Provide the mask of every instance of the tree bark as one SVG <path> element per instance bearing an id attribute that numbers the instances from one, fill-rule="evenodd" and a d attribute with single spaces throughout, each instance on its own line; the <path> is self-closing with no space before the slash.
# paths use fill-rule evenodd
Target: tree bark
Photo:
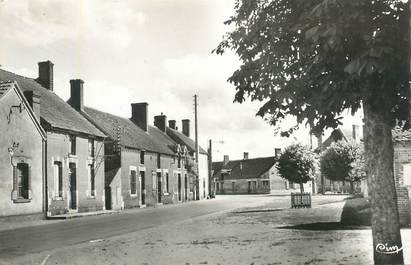
<path id="1" fill-rule="evenodd" d="M 371 219 L 372 229 L 374 260 L 374 264 L 403 264 L 403 251 L 401 250 L 397 253 L 388 254 L 386 253 L 381 253 L 383 249 L 376 247 L 380 244 L 386 247 L 395 247 L 402 249 L 400 226 L 394 175 L 393 168 L 393 150 L 391 126 L 387 114 L 374 98 L 374 100 L 363 101 L 365 127 L 364 125 L 364 144 L 368 177 L 369 192 L 371 199 L 371 209 L 372 215 Z"/>

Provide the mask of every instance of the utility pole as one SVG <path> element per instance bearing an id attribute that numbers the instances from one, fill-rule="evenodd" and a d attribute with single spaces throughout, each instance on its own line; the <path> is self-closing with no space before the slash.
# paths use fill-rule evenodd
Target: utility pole
<path id="1" fill-rule="evenodd" d="M 199 174 L 199 154 L 198 135 L 198 109 L 197 111 L 198 103 L 198 96 L 196 95 L 194 95 L 194 104 L 195 124 L 195 159 L 197 166 L 197 174 Z M 200 196 L 199 191 L 200 191 L 199 186 L 200 186 L 199 175 L 197 175 L 196 177 L 195 186 L 196 184 L 195 193 L 195 199 L 198 200 L 199 200 Z"/>
<path id="2" fill-rule="evenodd" d="M 210 198 L 214 198 L 213 193 L 214 188 L 212 187 L 213 182 L 212 177 L 212 140 L 210 139 L 209 138 L 208 156 L 208 189 Z"/>
<path id="3" fill-rule="evenodd" d="M 198 103 L 198 96 L 196 95 L 194 95 L 194 105 L 195 123 L 195 150 L 196 154 L 195 157 L 197 164 L 198 162 L 199 153 L 198 140 L 198 109 L 197 111 Z"/>

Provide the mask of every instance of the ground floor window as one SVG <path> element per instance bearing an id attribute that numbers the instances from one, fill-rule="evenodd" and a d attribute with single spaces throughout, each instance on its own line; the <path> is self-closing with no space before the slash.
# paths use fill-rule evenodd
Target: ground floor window
<path id="1" fill-rule="evenodd" d="M 263 180 L 262 183 L 262 188 L 267 189 L 269 188 L 269 181 L 267 180 Z"/>
<path id="2" fill-rule="evenodd" d="M 137 193 L 137 181 L 136 172 L 135 170 L 131 170 L 130 173 L 130 191 L 131 195 L 136 195 Z"/>
<path id="3" fill-rule="evenodd" d="M 17 178 L 17 198 L 20 199 L 29 199 L 29 165 L 26 163 L 18 163 L 16 168 Z"/>
<path id="4" fill-rule="evenodd" d="M 90 185 L 90 195 L 94 197 L 95 195 L 95 173 L 94 164 L 89 164 L 89 168 L 88 171 L 89 169 Z"/>
<path id="5" fill-rule="evenodd" d="M 54 164 L 54 179 L 55 187 L 54 185 L 55 191 L 55 196 L 61 198 L 63 195 L 63 179 L 62 166 L 62 162 L 58 161 L 55 161 Z"/>
<path id="6" fill-rule="evenodd" d="M 166 193 L 169 193 L 169 174 L 167 171 L 165 174 L 165 189 Z"/>

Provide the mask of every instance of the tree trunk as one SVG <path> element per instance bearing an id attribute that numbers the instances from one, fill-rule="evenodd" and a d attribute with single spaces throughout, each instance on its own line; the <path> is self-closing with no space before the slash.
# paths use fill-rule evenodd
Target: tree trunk
<path id="1" fill-rule="evenodd" d="M 374 264 L 403 264 L 403 256 L 400 229 L 399 215 L 397 205 L 397 199 L 393 168 L 393 149 L 391 128 L 387 113 L 384 113 L 384 108 L 380 106 L 375 99 L 363 102 L 365 127 L 364 125 L 364 144 L 366 158 L 369 192 L 371 199 L 371 208 L 372 216 L 371 220 L 372 228 L 374 259 Z M 381 246 L 381 244 L 386 248 L 397 248 L 401 250 L 397 253 L 387 254 Z M 381 100 L 380 103 L 385 101 Z"/>

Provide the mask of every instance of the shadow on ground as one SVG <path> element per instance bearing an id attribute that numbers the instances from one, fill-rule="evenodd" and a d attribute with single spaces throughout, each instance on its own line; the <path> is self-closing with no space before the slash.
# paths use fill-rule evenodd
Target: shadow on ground
<path id="1" fill-rule="evenodd" d="M 280 229 L 290 229 L 313 230 L 348 230 L 369 229 L 371 224 L 371 218 L 370 203 L 368 199 L 362 198 L 350 198 L 346 200 L 342 210 L 340 222 L 320 222 L 301 224 L 288 226 L 278 227 Z"/>

